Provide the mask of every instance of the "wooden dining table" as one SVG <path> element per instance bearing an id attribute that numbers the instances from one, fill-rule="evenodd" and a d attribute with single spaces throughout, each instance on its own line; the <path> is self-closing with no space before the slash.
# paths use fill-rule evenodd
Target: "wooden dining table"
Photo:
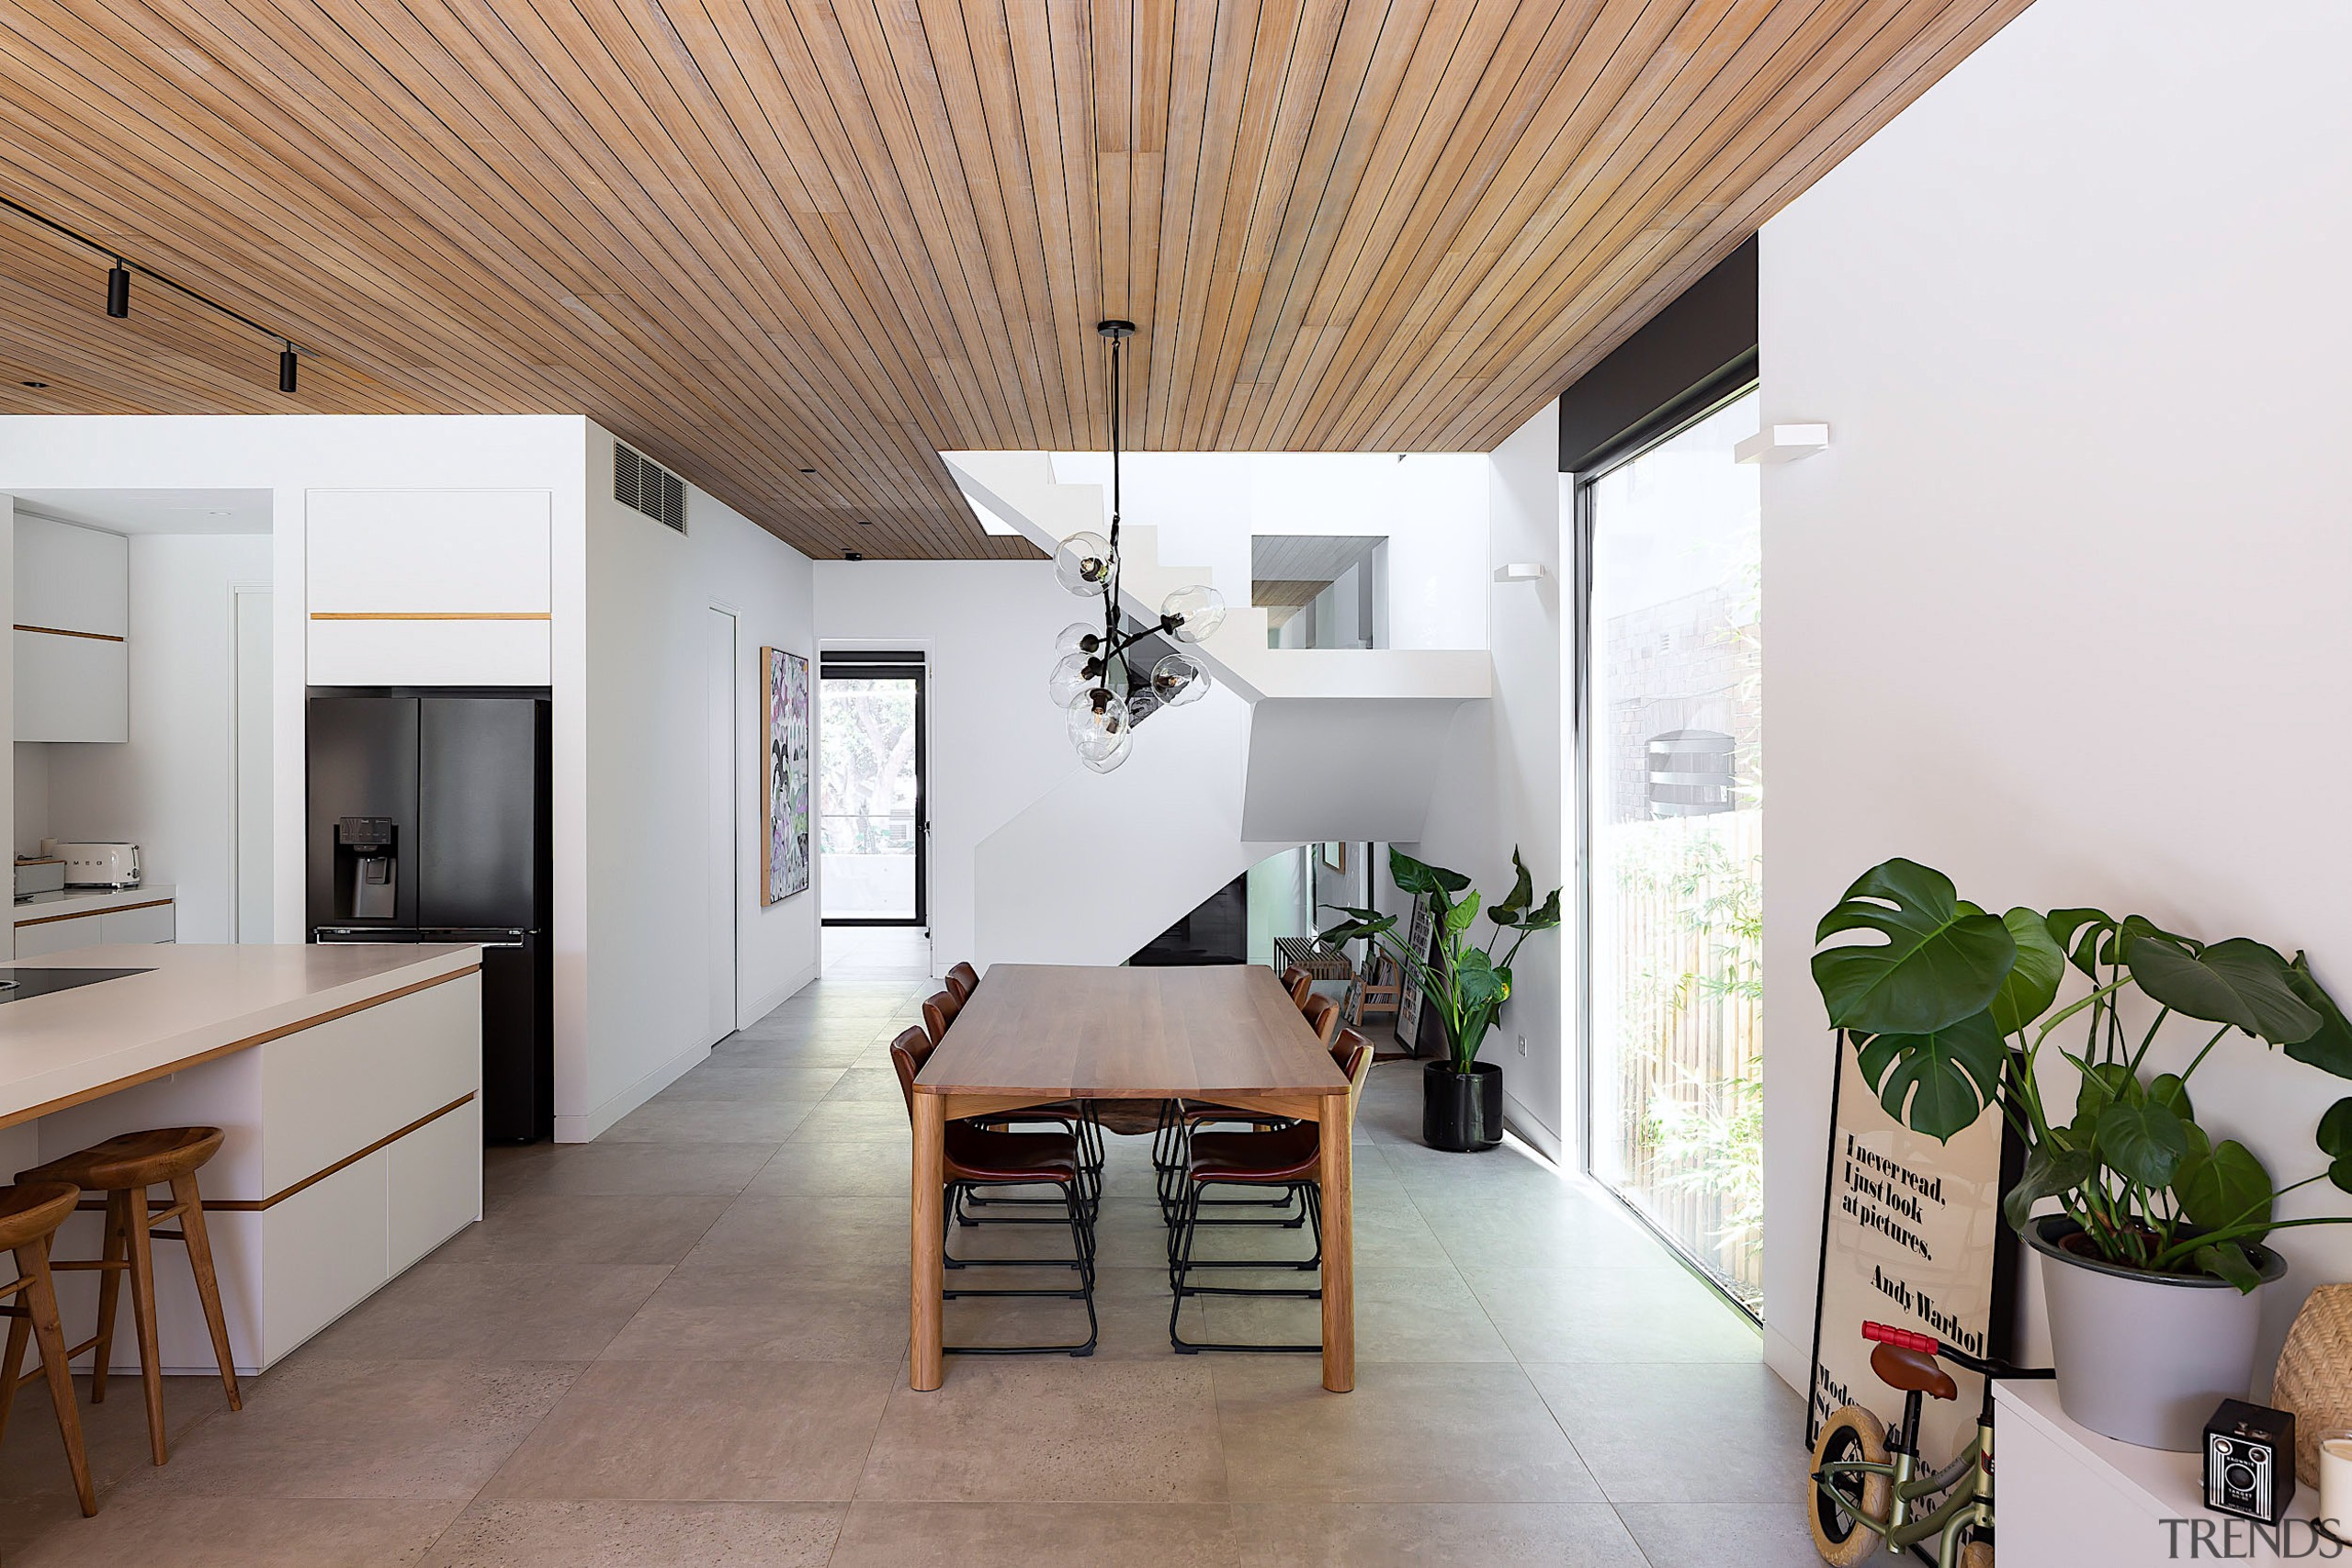
<path id="1" fill-rule="evenodd" d="M 944 1130 L 949 1120 L 986 1116 L 1064 1100 L 1183 1100 L 1320 1122 L 1322 1382 L 1327 1390 L 1348 1393 L 1353 1384 L 1351 1086 L 1271 969 L 1262 966 L 1121 967 L 999 964 L 990 968 L 917 1077 L 913 1100 L 910 1384 L 917 1391 L 937 1390 L 943 1380 Z"/>

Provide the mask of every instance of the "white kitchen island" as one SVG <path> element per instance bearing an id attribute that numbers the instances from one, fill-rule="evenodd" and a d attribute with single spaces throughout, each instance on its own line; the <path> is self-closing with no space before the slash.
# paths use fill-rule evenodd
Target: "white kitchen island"
<path id="1" fill-rule="evenodd" d="M 220 1153 L 198 1173 L 238 1371 L 263 1371 L 480 1215 L 481 1185 L 480 948 L 450 945 L 138 945 L 91 946 L 0 966 L 0 979 L 44 969 L 137 969 L 142 972 L 0 1003 L 0 1178 L 125 1131 L 189 1124 L 218 1125 L 228 1134 Z M 174 1372 L 213 1371 L 215 1361 L 180 1247 L 156 1249 L 163 1363 Z M 58 1280 L 69 1340 L 88 1336 L 96 1277 L 77 1273 Z M 61 1258 L 97 1256 L 100 1215 L 85 1212 L 64 1227 L 54 1249 Z M 118 1336 L 117 1366 L 135 1366 L 135 1336 Z"/>

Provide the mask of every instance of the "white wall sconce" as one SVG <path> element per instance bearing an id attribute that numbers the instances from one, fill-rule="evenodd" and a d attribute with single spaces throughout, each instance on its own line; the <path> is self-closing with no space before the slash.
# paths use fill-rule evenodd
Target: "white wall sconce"
<path id="1" fill-rule="evenodd" d="M 1520 562 L 1502 565 L 1494 570 L 1493 581 L 1499 583 L 1513 582 L 1540 581 L 1549 575 L 1548 568 L 1541 562 Z"/>
<path id="2" fill-rule="evenodd" d="M 1774 423 L 1735 445 L 1735 459 L 1741 463 L 1781 463 L 1810 456 L 1826 448 L 1829 443 L 1829 425 L 1820 423 Z"/>

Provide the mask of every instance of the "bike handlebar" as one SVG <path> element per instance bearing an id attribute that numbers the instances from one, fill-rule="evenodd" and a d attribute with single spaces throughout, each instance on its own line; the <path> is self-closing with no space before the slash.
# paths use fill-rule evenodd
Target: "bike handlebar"
<path id="1" fill-rule="evenodd" d="M 2053 1376 L 2050 1370 L 2018 1368 L 2001 1360 L 1979 1358 L 1944 1343 L 1931 1336 L 1894 1325 L 1866 1321 L 1861 1329 L 1863 1338 L 1951 1361 L 1964 1369 L 1988 1377 L 2037 1378 Z"/>

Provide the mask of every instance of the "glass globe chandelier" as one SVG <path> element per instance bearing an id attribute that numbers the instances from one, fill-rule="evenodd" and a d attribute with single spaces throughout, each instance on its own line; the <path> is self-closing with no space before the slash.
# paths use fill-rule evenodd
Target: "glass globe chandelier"
<path id="1" fill-rule="evenodd" d="M 1203 661 L 1182 650 L 1168 652 L 1140 671 L 1130 660 L 1137 645 L 1160 633 L 1186 644 L 1198 644 L 1213 635 L 1226 616 L 1225 602 L 1214 588 L 1198 584 L 1178 588 L 1162 600 L 1158 622 L 1131 633 L 1123 631 L 1120 601 L 1121 474 L 1125 343 L 1136 330 L 1132 321 L 1112 320 L 1096 323 L 1107 346 L 1112 476 L 1109 533 L 1080 531 L 1061 541 L 1053 564 L 1057 582 L 1075 595 L 1102 601 L 1100 626 L 1091 618 L 1066 626 L 1055 641 L 1056 660 L 1048 678 L 1048 697 L 1066 712 L 1071 741 L 1085 767 L 1106 773 L 1122 765 L 1132 750 L 1133 727 L 1159 708 L 1182 705 L 1198 699 L 1211 684 Z"/>

